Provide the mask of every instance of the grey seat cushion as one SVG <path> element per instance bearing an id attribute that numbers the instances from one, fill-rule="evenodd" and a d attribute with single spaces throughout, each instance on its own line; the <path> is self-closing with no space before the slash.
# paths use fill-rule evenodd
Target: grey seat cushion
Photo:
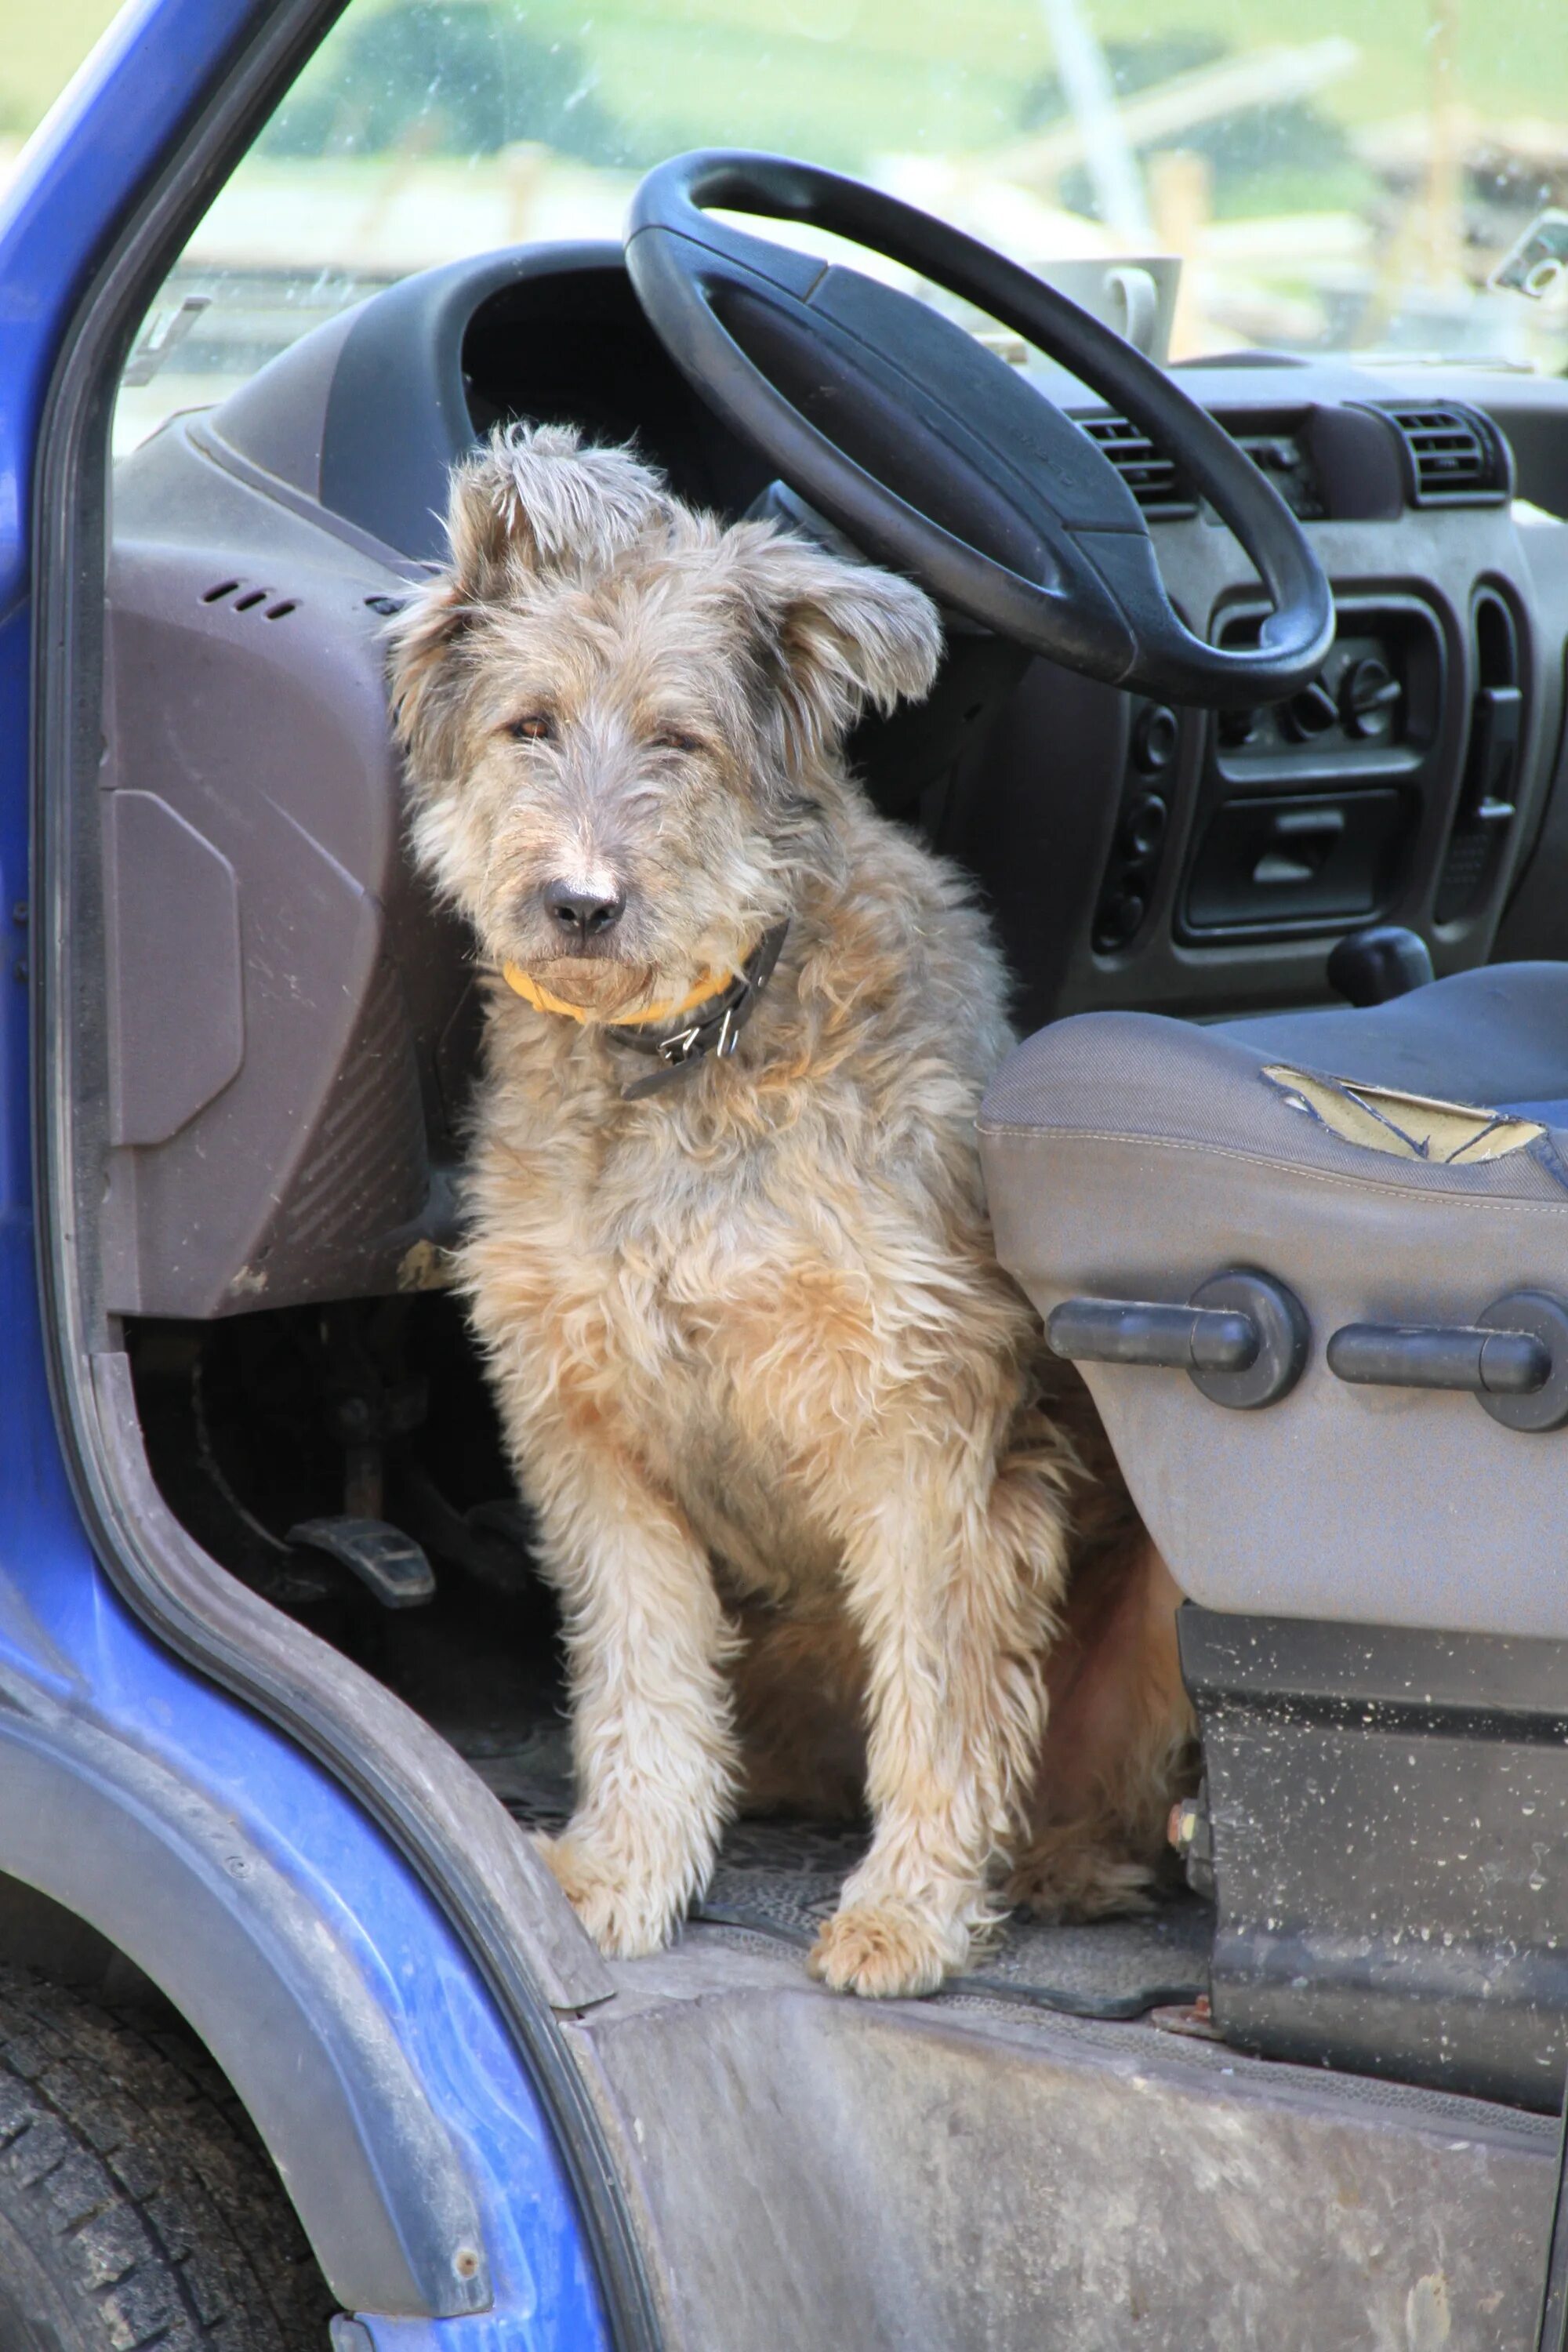
<path id="1" fill-rule="evenodd" d="M 1407 1160 L 1351 1143 L 1291 1102 L 1288 1086 L 1264 1079 L 1266 1070 L 1288 1066 L 1304 1073 L 1492 1109 L 1552 1106 L 1568 1120 L 1568 965 L 1536 963 L 1466 972 L 1372 1010 L 1331 1008 L 1203 1027 L 1151 1014 L 1117 1013 L 1080 1015 L 1037 1033 L 1011 1055 L 986 1092 L 980 1120 L 983 1138 L 1055 1129 L 1199 1144 L 1379 1181 L 1451 1191 L 1468 1198 L 1496 1193 L 1554 1200 L 1568 1181 L 1568 1170 L 1553 1150 L 1481 1160 Z"/>
<path id="2" fill-rule="evenodd" d="M 1058 1024 L 1021 1045 L 993 1081 L 981 1112 L 982 1148 L 999 1255 L 1044 1312 L 1072 1293 L 1180 1301 L 1224 1266 L 1256 1265 L 1288 1282 L 1305 1306 L 1313 1335 L 1307 1372 L 1288 1400 L 1256 1414 L 1229 1412 L 1206 1401 L 1181 1373 L 1085 1368 L 1132 1490 L 1181 1582 L 1210 1607 L 1568 1636 L 1568 1433 L 1528 1437 L 1500 1428 L 1468 1397 L 1347 1387 L 1328 1374 L 1322 1350 L 1330 1332 L 1350 1320 L 1470 1323 L 1490 1303 L 1521 1287 L 1568 1294 L 1568 965 L 1531 964 L 1461 974 L 1380 1009 L 1293 1014 L 1207 1028 L 1138 1013 L 1088 1014 Z M 1456 1122 L 1368 1088 L 1473 1106 L 1479 1117 Z M 1488 1117 L 1520 1105 L 1540 1107 L 1530 1119 Z"/>

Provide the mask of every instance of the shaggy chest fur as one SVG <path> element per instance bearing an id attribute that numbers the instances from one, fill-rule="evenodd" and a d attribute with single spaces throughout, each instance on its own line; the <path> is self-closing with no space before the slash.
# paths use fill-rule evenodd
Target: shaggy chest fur
<path id="1" fill-rule="evenodd" d="M 1015 1403 L 1029 1340 L 1026 1313 L 994 1265 L 973 1131 L 978 1095 L 1006 1038 L 988 953 L 972 913 L 931 866 L 918 952 L 844 970 L 845 909 L 802 929 L 735 1057 L 642 1103 L 626 1104 L 620 1089 L 646 1066 L 598 1038 L 497 993 L 491 1011 L 485 1104 L 474 1167 L 466 1278 L 499 1378 L 542 1427 L 560 1413 L 608 1435 L 673 1497 L 733 1584 L 778 1599 L 834 1576 L 842 1545 L 837 1507 L 845 1434 L 895 1450 L 900 1426 L 946 1382 L 954 1350 L 986 1334 L 998 1371 L 997 1420 Z"/>

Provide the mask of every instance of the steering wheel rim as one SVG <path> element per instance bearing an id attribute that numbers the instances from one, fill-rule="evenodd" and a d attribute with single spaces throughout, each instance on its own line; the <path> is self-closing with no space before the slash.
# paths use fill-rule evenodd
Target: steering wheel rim
<path id="1" fill-rule="evenodd" d="M 695 151 L 656 167 L 636 191 L 625 240 L 628 277 L 652 329 L 700 396 L 766 455 L 787 482 L 868 553 L 921 580 L 941 600 L 1000 635 L 1106 682 L 1215 708 L 1284 698 L 1316 673 L 1334 633 L 1330 585 L 1294 515 L 1231 436 L 1152 362 L 1064 295 L 976 240 L 898 199 L 817 166 L 746 151 Z M 1255 646 L 1221 647 L 1195 636 L 1169 602 L 1144 516 L 1093 439 L 992 352 L 913 297 L 708 217 L 713 207 L 828 229 L 904 266 L 989 314 L 1071 372 L 1180 460 L 1253 562 L 1272 607 Z M 897 486 L 921 471 L 920 505 Z M 975 427 L 980 412 L 990 414 L 990 442 Z M 950 524 L 979 517 L 975 536 Z"/>

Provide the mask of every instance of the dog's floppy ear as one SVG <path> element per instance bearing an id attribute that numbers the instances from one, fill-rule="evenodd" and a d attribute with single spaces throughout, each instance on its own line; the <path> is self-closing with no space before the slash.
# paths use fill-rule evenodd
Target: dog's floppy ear
<path id="1" fill-rule="evenodd" d="M 520 591 L 542 574 L 569 571 L 584 576 L 603 569 L 669 514 L 662 478 L 623 446 L 583 446 L 576 428 L 567 425 L 511 425 L 494 429 L 487 446 L 452 471 L 446 523 L 450 560 L 395 620 L 391 630 L 394 698 L 399 735 L 422 765 L 441 764 L 440 733 L 452 704 L 449 655 L 482 605 Z"/>
<path id="2" fill-rule="evenodd" d="M 781 700 L 789 763 L 796 769 L 841 737 L 868 706 L 887 713 L 901 699 L 922 699 L 932 687 L 942 650 L 942 625 L 934 604 L 911 581 L 882 570 L 843 561 L 807 542 L 767 527 L 750 538 L 742 557 L 742 592 L 748 598 L 767 674 Z"/>

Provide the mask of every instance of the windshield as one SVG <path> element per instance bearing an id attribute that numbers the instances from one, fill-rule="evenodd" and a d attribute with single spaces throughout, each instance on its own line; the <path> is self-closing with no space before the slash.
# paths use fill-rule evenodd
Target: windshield
<path id="1" fill-rule="evenodd" d="M 1568 278 L 1551 263 L 1552 224 L 1521 270 L 1531 294 L 1490 288 L 1490 275 L 1545 207 L 1568 202 L 1568 5 L 1559 0 L 1310 0 L 1291 11 L 1258 0 L 354 0 L 205 218 L 151 317 L 127 371 L 115 440 L 130 446 L 175 408 L 214 401 L 321 318 L 400 276 L 468 253 L 539 239 L 617 236 L 638 173 L 672 152 L 719 143 L 779 150 L 858 174 L 945 217 L 1082 295 L 1067 264 L 1156 264 L 1123 285 L 1157 296 L 1139 336 L 1176 361 L 1245 349 L 1447 356 L 1560 371 L 1568 361 Z"/>

